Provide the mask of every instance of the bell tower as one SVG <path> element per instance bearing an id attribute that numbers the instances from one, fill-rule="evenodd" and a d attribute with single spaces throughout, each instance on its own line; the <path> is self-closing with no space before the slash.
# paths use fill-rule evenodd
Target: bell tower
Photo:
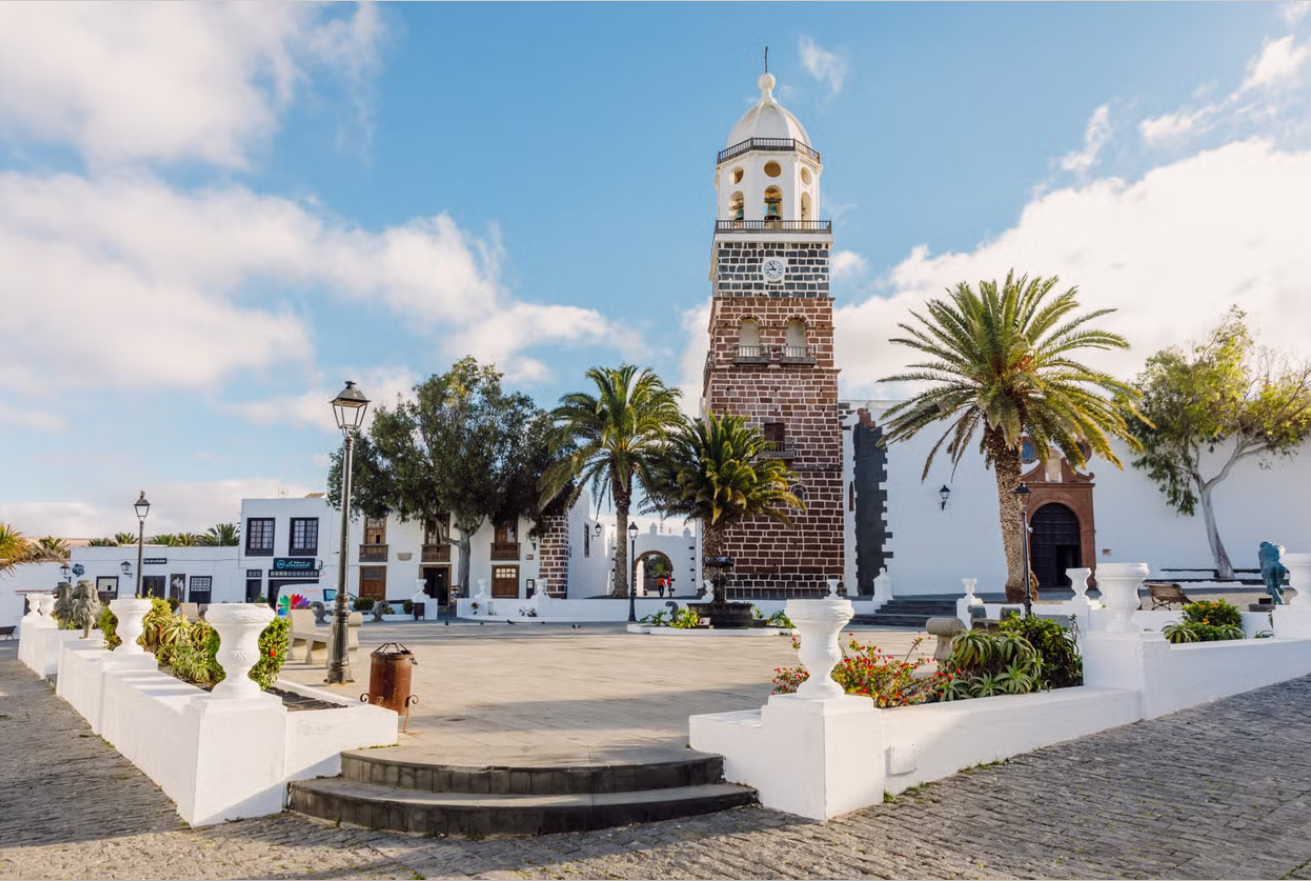
<path id="1" fill-rule="evenodd" d="M 760 100 L 734 125 L 725 148 L 718 153 L 715 178 L 719 201 L 710 268 L 712 301 L 701 410 L 747 416 L 772 444 L 772 455 L 784 460 L 797 476 L 797 490 L 808 506 L 789 527 L 763 519 L 750 520 L 729 532 L 724 551 L 736 561 L 729 583 L 730 599 L 802 596 L 827 592 L 826 578 L 843 578 L 843 532 L 842 433 L 838 410 L 838 372 L 833 359 L 833 312 L 829 286 L 829 263 L 832 241 L 831 221 L 819 220 L 821 159 L 802 124 L 773 98 L 775 78 L 767 72 L 759 78 Z"/>

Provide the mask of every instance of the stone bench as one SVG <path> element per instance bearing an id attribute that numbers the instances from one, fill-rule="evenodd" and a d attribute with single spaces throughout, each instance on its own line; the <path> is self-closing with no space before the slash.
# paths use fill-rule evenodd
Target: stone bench
<path id="1" fill-rule="evenodd" d="M 287 660 L 296 660 L 296 651 L 299 643 L 305 645 L 305 664 L 314 664 L 314 652 L 317 647 L 322 646 L 327 651 L 332 627 L 321 629 L 316 626 L 314 611 L 307 609 L 298 609 L 288 611 L 290 624 Z M 353 611 L 349 616 L 347 633 L 348 651 L 357 651 L 359 647 L 359 629 L 363 623 L 363 614 Z"/>

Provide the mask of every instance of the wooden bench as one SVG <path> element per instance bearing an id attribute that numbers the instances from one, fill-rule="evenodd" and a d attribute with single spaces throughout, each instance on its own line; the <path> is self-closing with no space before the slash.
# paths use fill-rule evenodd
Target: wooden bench
<path id="1" fill-rule="evenodd" d="M 15 639 L 15 635 L 16 625 L 10 625 L 8 626 L 0 627 L 0 636 L 8 640 L 12 640 Z"/>
<path id="2" fill-rule="evenodd" d="M 1186 605 L 1192 602 L 1178 583 L 1146 583 L 1152 603 L 1151 609 L 1155 610 L 1163 607 L 1168 609 L 1175 603 Z"/>
<path id="3" fill-rule="evenodd" d="M 332 627 L 319 629 L 316 625 L 314 613 L 311 609 L 289 610 L 288 615 L 290 623 L 287 660 L 295 660 L 298 642 L 305 645 L 305 664 L 314 663 L 314 650 L 321 645 L 327 651 Z M 352 612 L 349 617 L 347 635 L 348 651 L 357 651 L 359 647 L 359 629 L 363 623 L 362 613 Z"/>

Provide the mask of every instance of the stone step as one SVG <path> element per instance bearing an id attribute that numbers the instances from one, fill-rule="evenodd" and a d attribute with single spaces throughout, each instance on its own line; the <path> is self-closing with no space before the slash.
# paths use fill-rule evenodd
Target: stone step
<path id="1" fill-rule="evenodd" d="M 478 766 L 412 761 L 388 756 L 386 751 L 353 751 L 342 754 L 342 777 L 350 781 L 395 787 L 404 790 L 452 793 L 525 795 L 534 794 L 556 795 L 623 792 L 713 784 L 722 781 L 724 760 L 721 756 L 691 751 L 679 751 L 679 758 L 670 760 L 534 765 L 525 763 Z"/>
<path id="2" fill-rule="evenodd" d="M 339 778 L 325 778 L 291 783 L 290 809 L 320 819 L 382 830 L 443 835 L 531 835 L 585 831 L 703 814 L 756 803 L 755 790 L 725 783 L 619 792 L 554 794 L 493 794 L 434 792 L 407 790 Z"/>
<path id="3" fill-rule="evenodd" d="M 876 616 L 861 616 L 857 618 L 853 618 L 851 623 L 856 624 L 879 627 L 894 627 L 913 628 L 922 630 L 926 625 L 928 618 L 937 616 L 896 615 L 892 616 L 874 615 Z"/>

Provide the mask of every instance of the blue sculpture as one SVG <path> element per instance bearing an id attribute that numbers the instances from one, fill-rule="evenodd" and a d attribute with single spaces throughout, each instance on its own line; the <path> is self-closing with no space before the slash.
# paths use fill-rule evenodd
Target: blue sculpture
<path id="1" fill-rule="evenodd" d="M 1284 604 L 1282 583 L 1288 572 L 1279 559 L 1284 551 L 1284 547 L 1263 541 L 1260 546 L 1259 553 L 1260 568 L 1265 587 L 1266 593 L 1270 595 L 1274 604 Z"/>

